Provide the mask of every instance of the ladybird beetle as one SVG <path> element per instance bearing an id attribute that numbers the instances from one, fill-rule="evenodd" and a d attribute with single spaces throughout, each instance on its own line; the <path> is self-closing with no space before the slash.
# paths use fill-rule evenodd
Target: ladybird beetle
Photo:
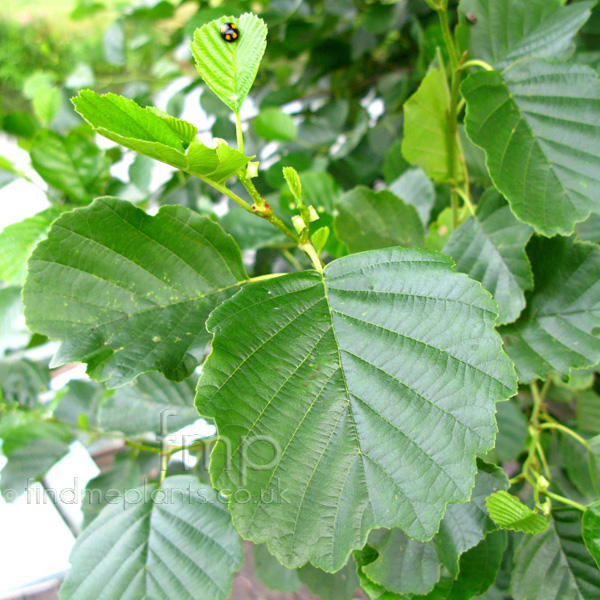
<path id="1" fill-rule="evenodd" d="M 237 25 L 234 23 L 225 23 L 220 26 L 220 32 L 222 39 L 229 43 L 235 42 L 239 37 L 239 31 Z"/>

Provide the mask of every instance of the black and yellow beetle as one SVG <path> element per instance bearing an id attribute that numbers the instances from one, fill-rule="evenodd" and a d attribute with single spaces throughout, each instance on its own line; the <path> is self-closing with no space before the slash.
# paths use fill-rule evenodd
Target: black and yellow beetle
<path id="1" fill-rule="evenodd" d="M 239 37 L 239 31 L 235 23 L 225 23 L 220 26 L 220 33 L 222 38 L 227 42 L 231 43 L 236 41 Z"/>

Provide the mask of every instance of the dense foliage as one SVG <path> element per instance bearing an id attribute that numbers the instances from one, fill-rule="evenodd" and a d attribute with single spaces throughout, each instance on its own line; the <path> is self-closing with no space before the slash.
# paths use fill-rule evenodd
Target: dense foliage
<path id="1" fill-rule="evenodd" d="M 359 588 L 372 600 L 594 600 L 600 597 L 600 187 L 599 10 L 591 0 L 407 0 L 363 3 L 344 0 L 217 3 L 153 0 L 122 9 L 100 37 L 64 47 L 55 37 L 25 69 L 0 68 L 4 98 L 2 128 L 29 153 L 35 177 L 0 156 L 0 185 L 31 177 L 46 190 L 49 208 L 0 232 L 0 437 L 7 462 L 0 474 L 1 494 L 11 502 L 62 458 L 76 439 L 90 445 L 103 438 L 123 441 L 113 465 L 86 485 L 84 524 L 60 598 L 226 600 L 244 555 L 242 540 L 252 541 L 256 576 L 275 591 L 296 592 L 302 584 L 327 600 L 350 600 Z M 54 375 L 72 363 L 86 363 L 88 376 L 47 395 Z M 197 433 L 174 446 L 168 436 L 200 418 L 214 426 L 214 434 Z M 84 21 L 104 10 L 103 4 L 81 1 L 71 17 Z M 15 29 L 2 25 L 3 53 L 15 52 Z M 33 23 L 22 42 L 38 52 L 39 23 Z M 235 23 L 240 39 L 225 39 L 221 25 Z M 114 174 L 129 164 L 127 181 Z"/>

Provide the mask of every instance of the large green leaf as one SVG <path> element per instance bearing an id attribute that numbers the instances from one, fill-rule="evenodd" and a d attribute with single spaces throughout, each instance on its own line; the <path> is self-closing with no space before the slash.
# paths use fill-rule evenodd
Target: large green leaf
<path id="1" fill-rule="evenodd" d="M 250 13 L 246 13 L 239 17 L 222 17 L 203 26 L 195 32 L 191 47 L 199 74 L 218 97 L 235 112 L 238 113 L 253 84 L 266 47 L 267 27 L 261 19 Z M 236 23 L 239 33 L 239 39 L 232 44 L 223 40 L 220 33 L 220 25 L 227 22 Z"/>
<path id="2" fill-rule="evenodd" d="M 533 232 L 532 228 L 520 222 L 515 218 L 503 197 L 496 190 L 491 189 L 482 196 L 475 215 L 455 230 L 442 251 L 454 258 L 458 270 L 481 282 L 485 288 L 491 292 L 499 306 L 499 324 L 515 321 L 525 306 L 524 291 L 533 289 L 533 279 L 530 265 L 524 249 Z"/>
<path id="3" fill-rule="evenodd" d="M 582 520 L 582 535 L 585 545 L 600 569 L 600 500 L 587 507 Z"/>
<path id="4" fill-rule="evenodd" d="M 368 565 L 363 567 L 363 572 L 370 580 L 388 590 L 400 594 L 427 594 L 447 571 L 452 578 L 458 576 L 460 556 L 483 540 L 488 533 L 497 529 L 497 525 L 491 520 L 486 510 L 486 498 L 499 490 L 505 490 L 509 487 L 508 479 L 501 468 L 480 461 L 475 483 L 470 501 L 466 503 L 449 505 L 441 522 L 439 531 L 430 542 L 421 542 L 410 539 L 399 529 L 373 531 L 369 537 L 369 545 L 378 551 L 378 558 Z"/>
<path id="5" fill-rule="evenodd" d="M 463 174 L 458 170 L 454 173 L 450 173 L 449 160 L 450 143 L 448 133 L 448 113 L 450 101 L 450 94 L 445 74 L 438 69 L 432 68 L 423 80 L 418 90 L 404 105 L 404 137 L 402 145 L 402 152 L 408 162 L 421 167 L 430 178 L 439 183 L 445 183 L 453 179 L 462 180 Z"/>
<path id="6" fill-rule="evenodd" d="M 544 378 L 553 371 L 567 377 L 571 368 L 581 369 L 596 364 L 600 358 L 600 341 L 596 335 L 600 326 L 600 248 L 594 245 L 574 242 L 570 239 L 557 237 L 551 239 L 533 238 L 527 249 L 534 273 L 535 289 L 527 295 L 527 307 L 515 323 L 502 328 L 507 352 L 516 363 L 518 374 L 523 381 L 528 382 L 537 377 Z"/>
<path id="7" fill-rule="evenodd" d="M 78 113 L 100 134 L 124 146 L 190 173 L 200 178 L 219 183 L 227 179 L 247 163 L 250 159 L 220 140 L 214 149 L 196 141 L 197 128 L 185 121 L 174 118 L 151 107 L 142 108 L 133 101 L 113 94 L 99 95 L 89 90 L 83 90 L 72 101 Z"/>
<path id="8" fill-rule="evenodd" d="M 415 207 L 408 204 L 386 189 L 376 192 L 363 186 L 359 186 L 343 195 L 336 204 L 338 211 L 334 222 L 337 235 L 341 241 L 345 243 L 351 253 L 394 246 L 417 247 L 424 247 L 424 229 L 419 215 Z"/>
<path id="9" fill-rule="evenodd" d="M 515 556 L 515 567 L 512 574 L 511 591 L 515 600 L 596 600 L 600 595 L 600 573 L 593 559 L 588 552 L 581 536 L 581 512 L 570 510 L 555 511 L 553 521 L 548 529 L 542 534 L 525 537 L 517 549 Z"/>
<path id="10" fill-rule="evenodd" d="M 82 204 L 88 204 L 96 197 L 103 195 L 110 176 L 108 160 L 92 139 L 74 130 L 65 137 L 51 131 L 41 131 L 35 136 L 30 153 L 33 166 L 36 170 L 48 184 L 60 191 L 73 201 Z"/>
<path id="11" fill-rule="evenodd" d="M 107 431 L 119 431 L 128 436 L 134 436 L 152 432 L 162 435 L 175 431 L 195 422 L 199 417 L 194 405 L 194 393 L 197 377 L 193 376 L 179 383 L 168 381 L 158 373 L 147 373 L 142 375 L 129 385 L 119 389 L 102 404 L 98 415 L 100 426 Z"/>
<path id="12" fill-rule="evenodd" d="M 470 36 L 470 56 L 485 61 L 499 69 L 505 68 L 515 61 L 527 57 L 560 58 L 565 56 L 571 49 L 574 36 L 590 16 L 592 7 L 595 2 L 579 2 L 564 6 L 564 0 L 461 0 L 460 8 L 463 13 L 473 15 L 477 23 L 469 24 Z"/>
<path id="13" fill-rule="evenodd" d="M 439 254 L 398 247 L 348 256 L 328 264 L 323 276 L 313 271 L 291 274 L 247 287 L 212 313 L 207 326 L 216 335 L 198 387 L 197 406 L 202 415 L 214 417 L 221 437 L 212 454 L 211 471 L 214 485 L 229 492 L 234 521 L 242 535 L 257 542 L 268 541 L 270 550 L 285 566 L 300 566 L 308 561 L 325 570 L 334 571 L 346 563 L 351 550 L 363 546 L 370 530 L 376 527 L 400 527 L 411 537 L 427 541 L 436 531 L 447 504 L 468 501 L 474 483 L 475 457 L 492 448 L 495 436 L 494 403 L 515 393 L 514 369 L 501 349 L 494 327 L 497 308 L 490 295 L 477 283 L 453 271 L 451 259 Z M 275 493 L 282 501 L 269 500 Z"/>
<path id="14" fill-rule="evenodd" d="M 466 131 L 470 139 L 486 151 L 488 169 L 495 185 L 508 200 L 515 215 L 521 220 L 532 225 L 539 232 L 548 236 L 572 233 L 577 222 L 585 220 L 592 211 L 600 212 L 600 83 L 596 74 L 587 66 L 549 62 L 539 59 L 523 60 L 504 72 L 491 71 L 475 73 L 465 80 L 462 90 L 467 102 Z"/>
<path id="15" fill-rule="evenodd" d="M 60 600 L 122 600 L 136 598 L 152 600 L 225 600 L 230 595 L 233 573 L 240 568 L 243 558 L 243 549 L 227 511 L 211 488 L 202 485 L 194 478 L 186 476 L 168 477 L 159 487 L 155 483 L 130 491 L 118 503 L 107 506 L 78 539 L 71 555 L 71 569 L 60 591 Z"/>
<path id="16" fill-rule="evenodd" d="M 498 434 L 496 439 L 496 443 L 493 453 L 499 462 L 506 462 L 514 460 L 524 451 L 528 434 L 527 419 L 517 401 L 511 401 L 505 403 L 499 404 L 496 417 L 498 424 Z"/>
<path id="17" fill-rule="evenodd" d="M 297 138 L 297 127 L 292 117 L 275 107 L 270 107 L 260 112 L 253 123 L 254 129 L 258 135 L 268 140 L 290 141 Z"/>
<path id="18" fill-rule="evenodd" d="M 500 490 L 489 497 L 486 503 L 488 511 L 491 517 L 499 527 L 519 532 L 523 532 L 531 534 L 537 534 L 546 530 L 548 526 L 547 520 L 541 515 L 534 513 L 528 506 L 523 503 L 516 497 L 503 490 Z"/>
<path id="19" fill-rule="evenodd" d="M 182 207 L 164 205 L 156 216 L 150 216 L 126 201 L 103 197 L 89 206 L 61 216 L 53 225 L 47 239 L 38 245 L 29 262 L 29 274 L 23 291 L 28 324 L 32 330 L 63 341 L 54 361 L 55 365 L 76 361 L 87 362 L 90 375 L 99 380 L 109 380 L 109 387 L 121 386 L 147 370 L 159 370 L 172 379 L 181 380 L 189 376 L 199 362 L 209 338 L 204 322 L 211 310 L 237 289 L 246 279 L 239 249 L 231 238 L 213 221 Z"/>
<path id="20" fill-rule="evenodd" d="M 25 271 L 26 263 L 35 246 L 46 234 L 51 224 L 63 211 L 57 207 L 52 207 L 22 221 L 8 226 L 0 234 L 0 280 L 10 283 L 22 283 L 25 278 Z"/>

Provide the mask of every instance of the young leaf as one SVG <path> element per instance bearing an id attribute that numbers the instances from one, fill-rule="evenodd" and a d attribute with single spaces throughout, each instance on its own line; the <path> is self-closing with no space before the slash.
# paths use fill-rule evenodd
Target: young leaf
<path id="1" fill-rule="evenodd" d="M 343 195 L 336 204 L 338 211 L 334 224 L 338 238 L 346 244 L 351 253 L 396 246 L 413 247 L 424 247 L 424 232 L 422 222 L 416 209 L 403 201 L 387 190 L 376 192 L 360 185 Z"/>
<path id="2" fill-rule="evenodd" d="M 388 186 L 389 191 L 390 191 L 405 202 L 415 207 L 419 215 L 424 226 L 428 226 L 431 210 L 435 202 L 435 188 L 432 182 L 425 174 L 421 168 L 412 168 L 407 170 Z"/>
<path id="3" fill-rule="evenodd" d="M 400 527 L 414 539 L 427 540 L 436 532 L 447 504 L 468 501 L 474 481 L 475 457 L 492 448 L 495 436 L 494 403 L 515 394 L 514 372 L 494 330 L 497 306 L 479 284 L 452 270 L 451 259 L 437 253 L 393 248 L 348 256 L 328 264 L 323 276 L 311 271 L 287 275 L 247 287 L 212 313 L 207 326 L 216 335 L 198 387 L 197 406 L 202 415 L 214 417 L 220 434 L 232 448 L 219 441 L 212 454 L 211 473 L 216 488 L 230 490 L 230 508 L 242 536 L 257 542 L 268 540 L 270 550 L 286 566 L 300 566 L 308 561 L 325 570 L 335 571 L 345 564 L 352 549 L 364 546 L 368 532 L 375 527 Z M 247 457 L 257 468 L 249 478 Z M 360 521 L 361 528 L 348 526 Z"/>
<path id="4" fill-rule="evenodd" d="M 570 510 L 554 511 L 554 518 L 547 530 L 542 534 L 525 537 L 517 549 L 515 556 L 515 565 L 512 576 L 511 591 L 515 600 L 596 600 L 600 595 L 600 572 L 587 550 L 581 535 L 581 512 Z"/>
<path id="5" fill-rule="evenodd" d="M 442 251 L 454 258 L 458 270 L 481 282 L 486 289 L 491 292 L 499 306 L 499 324 L 515 321 L 525 306 L 525 291 L 533 289 L 533 278 L 525 247 L 533 232 L 532 228 L 520 222 L 515 218 L 503 197 L 495 189 L 490 189 L 482 196 L 475 216 L 464 223 L 453 233 Z"/>
<path id="6" fill-rule="evenodd" d="M 444 183 L 454 179 L 460 181 L 464 176 L 460 171 L 449 173 L 449 166 L 448 111 L 450 100 L 450 93 L 444 73 L 438 69 L 432 68 L 423 80 L 418 90 L 404 105 L 404 137 L 402 145 L 402 152 L 408 162 L 421 167 L 429 177 L 438 183 Z"/>
<path id="7" fill-rule="evenodd" d="M 297 139 L 297 127 L 292 117 L 275 107 L 270 107 L 260 112 L 253 122 L 253 126 L 257 134 L 267 140 L 290 141 Z"/>
<path id="8" fill-rule="evenodd" d="M 29 262 L 29 273 L 23 292 L 27 322 L 31 329 L 63 342 L 53 361 L 55 365 L 78 361 L 88 363 L 88 372 L 97 380 L 109 380 L 110 388 L 123 385 L 147 370 L 159 370 L 171 379 L 182 380 L 190 375 L 198 363 L 209 339 L 204 323 L 211 310 L 237 289 L 247 279 L 239 249 L 233 240 L 212 220 L 179 206 L 163 206 L 156 216 L 150 216 L 128 202 L 113 198 L 101 198 L 90 206 L 65 214 L 54 223 L 46 240 L 39 244 Z"/>
<path id="9" fill-rule="evenodd" d="M 548 62 L 538 58 L 520 62 L 502 73 L 494 71 L 473 73 L 463 84 L 462 90 L 467 102 L 466 131 L 470 139 L 486 151 L 488 169 L 494 184 L 508 200 L 515 215 L 546 236 L 573 233 L 576 222 L 583 221 L 593 211 L 600 212 L 600 134 L 600 83 L 596 73 L 587 66 Z"/>
<path id="10" fill-rule="evenodd" d="M 563 0 L 461 0 L 460 10 L 475 17 L 476 23 L 469 25 L 470 37 L 470 57 L 485 61 L 499 69 L 503 69 L 520 59 L 528 57 L 553 58 L 564 58 L 571 49 L 574 36 L 589 18 L 594 2 L 579 2 L 565 6 Z"/>
<path id="11" fill-rule="evenodd" d="M 154 598 L 164 600 L 196 600 L 200 589 L 203 600 L 225 600 L 230 595 L 233 573 L 241 567 L 243 556 L 242 544 L 231 523 L 230 516 L 211 488 L 202 485 L 193 477 L 176 476 L 167 478 L 160 486 L 152 484 L 130 491 L 116 504 L 107 505 L 78 538 L 71 556 L 72 567 L 61 589 L 60 600 L 123 600 L 133 598 Z"/>
<path id="12" fill-rule="evenodd" d="M 289 188 L 293 195 L 297 203 L 302 203 L 302 187 L 300 178 L 297 171 L 292 167 L 288 166 L 283 168 L 283 175 L 287 183 Z"/>
<path id="13" fill-rule="evenodd" d="M 35 169 L 48 184 L 60 191 L 73 201 L 82 204 L 89 204 L 95 197 L 103 195 L 110 176 L 109 169 L 109 164 L 103 153 L 92 140 L 73 131 L 64 137 L 51 131 L 40 131 L 35 137 L 30 151 L 32 164 Z"/>
<path id="14" fill-rule="evenodd" d="M 236 113 L 238 113 L 253 84 L 266 47 L 267 27 L 261 19 L 250 13 L 246 13 L 239 17 L 224 17 L 208 23 L 196 30 L 191 46 L 199 74 L 215 94 Z M 227 22 L 236 23 L 239 33 L 239 39 L 231 44 L 221 38 L 220 25 Z"/>
<path id="15" fill-rule="evenodd" d="M 133 101 L 113 94 L 99 95 L 89 90 L 83 90 L 72 101 L 77 111 L 92 127 L 96 132 L 126 147 L 212 182 L 220 183 L 226 180 L 240 168 L 247 164 L 250 159 L 221 141 L 213 149 L 195 140 L 197 129 L 191 124 L 168 115 L 151 107 L 142 108 Z"/>
<path id="16" fill-rule="evenodd" d="M 194 391 L 197 378 L 193 376 L 179 383 L 171 382 L 158 373 L 146 373 L 137 378 L 132 384 L 119 389 L 102 404 L 98 415 L 100 426 L 106 431 L 119 431 L 128 436 L 136 436 L 151 432 L 161 435 L 178 430 L 195 422 L 199 418 L 194 406 Z"/>
<path id="17" fill-rule="evenodd" d="M 354 597 L 354 593 L 359 586 L 359 582 L 356 570 L 356 565 L 352 557 L 347 564 L 340 570 L 335 573 L 327 573 L 310 565 L 306 565 L 297 571 L 300 580 L 307 585 L 310 590 L 319 597 L 329 600 L 349 600 Z"/>
<path id="18" fill-rule="evenodd" d="M 299 590 L 302 584 L 298 577 L 298 573 L 296 569 L 289 569 L 280 564 L 275 557 L 269 553 L 266 544 L 262 544 L 253 546 L 253 555 L 256 578 L 270 589 L 282 592 L 295 592 Z"/>
<path id="19" fill-rule="evenodd" d="M 587 507 L 582 520 L 582 537 L 589 552 L 596 562 L 596 563 L 600 569 L 600 500 Z"/>
<path id="20" fill-rule="evenodd" d="M 0 246 L 2 250 L 0 254 L 0 280 L 9 283 L 22 283 L 25 278 L 26 263 L 35 246 L 46 234 L 51 224 L 64 210 L 60 207 L 51 207 L 33 216 L 8 226 L 0 234 Z"/>
<path id="21" fill-rule="evenodd" d="M 548 239 L 534 237 L 526 249 L 533 268 L 535 287 L 527 296 L 527 306 L 516 323 L 502 328 L 507 352 L 515 362 L 521 380 L 527 382 L 537 377 L 545 378 L 548 373 L 555 372 L 567 377 L 571 368 L 579 369 L 589 367 L 597 363 L 600 358 L 600 341 L 596 335 L 600 322 L 600 250 L 597 246 L 559 237 Z"/>
<path id="22" fill-rule="evenodd" d="M 501 490 L 488 497 L 486 503 L 487 509 L 491 517 L 499 527 L 525 533 L 534 534 L 539 534 L 546 530 L 548 526 L 547 520 L 541 515 L 534 513 L 529 507 L 524 504 L 516 497 L 503 490 Z"/>

